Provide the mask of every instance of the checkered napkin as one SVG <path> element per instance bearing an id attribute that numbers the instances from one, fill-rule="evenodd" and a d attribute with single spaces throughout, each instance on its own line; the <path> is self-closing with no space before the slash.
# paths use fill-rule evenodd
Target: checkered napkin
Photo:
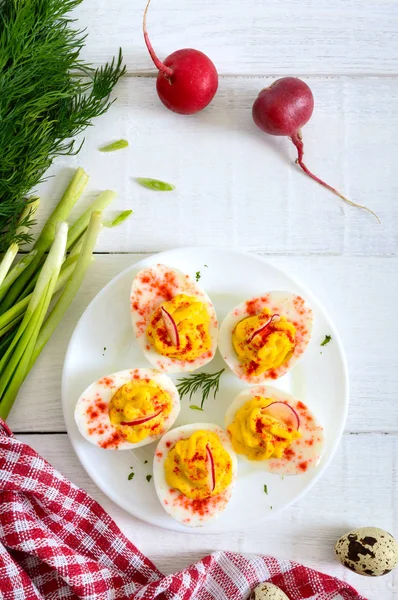
<path id="1" fill-rule="evenodd" d="M 307 599 L 318 600 L 365 600 L 346 584 L 336 579 L 288 561 L 280 561 L 270 557 L 246 556 L 229 552 L 220 552 L 210 555 L 183 571 L 166 577 L 124 536 L 113 521 L 95 501 L 56 471 L 30 447 L 16 440 L 6 425 L 0 419 L 0 598 L 6 600 L 32 600 L 36 599 L 67 600 L 124 600 L 235 600 L 246 599 L 251 591 L 260 581 L 269 580 L 286 592 L 291 600 Z"/>

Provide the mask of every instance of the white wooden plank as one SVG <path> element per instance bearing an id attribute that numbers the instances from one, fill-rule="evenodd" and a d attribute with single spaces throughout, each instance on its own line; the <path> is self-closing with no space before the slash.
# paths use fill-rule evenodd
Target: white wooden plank
<path id="1" fill-rule="evenodd" d="M 383 223 L 379 226 L 372 216 L 360 210 L 344 206 L 340 200 L 311 180 L 294 164 L 295 150 L 289 140 L 264 135 L 254 126 L 251 116 L 251 105 L 258 92 L 272 80 L 264 78 L 226 78 L 222 80 L 219 93 L 213 105 L 201 114 L 191 117 L 175 115 L 161 106 L 156 95 L 154 79 L 128 77 L 119 86 L 117 103 L 86 134 L 86 143 L 80 155 L 59 159 L 49 173 L 56 174 L 39 190 L 43 199 L 39 214 L 40 226 L 55 205 L 74 167 L 82 165 L 91 176 L 89 188 L 75 214 L 88 204 L 96 191 L 111 188 L 119 193 L 112 210 L 133 209 L 135 214 L 121 226 L 103 233 L 98 245 L 99 251 L 122 252 L 155 251 L 173 246 L 204 245 L 234 246 L 259 252 L 292 254 L 311 253 L 356 255 L 396 254 L 398 237 L 397 171 L 396 133 L 398 126 L 398 80 L 311 79 L 316 100 L 314 119 L 304 128 L 308 165 L 318 174 L 359 202 L 367 204 L 379 213 Z M 141 187 L 133 179 L 138 176 L 147 176 L 166 180 L 176 185 L 176 191 L 167 193 L 154 192 Z M 110 154 L 97 152 L 100 145 L 124 137 L 130 142 L 130 148 Z"/>
<path id="2" fill-rule="evenodd" d="M 304 73 L 309 74 L 368 73 L 397 73 L 398 48 L 396 42 L 398 31 L 398 4 L 390 0 L 363 1 L 359 0 L 294 0 L 261 2 L 254 0 L 247 2 L 222 0 L 216 3 L 209 0 L 192 0 L 189 4 L 167 0 L 153 0 L 148 17 L 148 29 L 155 49 L 162 60 L 173 51 L 187 47 L 196 48 L 210 55 L 221 74 L 279 74 Z M 90 61 L 103 62 L 116 52 L 119 45 L 123 47 L 129 71 L 139 73 L 154 69 L 144 44 L 142 33 L 142 16 L 146 0 L 135 1 L 123 0 L 113 3 L 106 0 L 85 0 L 76 12 L 81 27 L 87 27 L 90 34 L 85 55 Z"/>
<path id="3" fill-rule="evenodd" d="M 398 534 L 398 521 L 395 503 L 398 493 L 398 481 L 396 477 L 396 458 L 398 454 L 398 435 L 365 434 L 344 436 L 340 450 L 324 476 L 304 499 L 271 521 L 242 532 L 226 533 L 222 535 L 190 535 L 163 530 L 140 522 L 117 507 L 98 490 L 81 467 L 65 434 L 51 435 L 23 435 L 18 437 L 32 446 L 65 475 L 96 498 L 115 520 L 125 535 L 156 563 L 159 569 L 165 573 L 174 572 L 209 553 L 218 550 L 226 550 L 260 554 L 267 554 L 294 560 L 345 580 L 351 584 L 369 600 L 397 600 L 398 570 L 387 576 L 376 578 L 363 577 L 352 573 L 340 565 L 334 558 L 333 545 L 340 535 L 353 528 L 368 525 L 381 527 Z M 131 486 L 142 484 L 135 478 Z"/>
<path id="4" fill-rule="evenodd" d="M 347 427 L 349 431 L 398 431 L 398 389 L 396 343 L 398 336 L 398 322 L 395 317 L 398 292 L 398 258 L 376 257 L 372 258 L 346 257 L 272 257 L 272 261 L 303 281 L 323 303 L 333 318 L 342 336 L 348 357 L 351 383 L 351 404 Z M 80 315 L 93 297 L 112 277 L 138 260 L 138 255 L 97 255 L 96 262 L 91 268 L 75 301 L 34 368 L 20 394 L 9 420 L 10 426 L 16 431 L 64 431 L 64 424 L 61 410 L 60 385 L 63 361 L 68 341 Z"/>

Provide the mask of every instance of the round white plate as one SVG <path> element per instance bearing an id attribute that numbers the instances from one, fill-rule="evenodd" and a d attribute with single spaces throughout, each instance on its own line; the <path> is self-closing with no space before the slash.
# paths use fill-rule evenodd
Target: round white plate
<path id="1" fill-rule="evenodd" d="M 131 514 L 147 522 L 170 529 L 208 533 L 244 529 L 250 525 L 269 518 L 304 495 L 321 475 L 335 452 L 344 428 L 348 406 L 348 374 L 343 350 L 334 326 L 323 308 L 306 288 L 279 269 L 257 255 L 226 249 L 202 248 L 180 248 L 149 257 L 125 270 L 109 283 L 90 304 L 77 325 L 69 345 L 64 366 L 62 386 L 62 399 L 65 422 L 71 442 L 83 466 L 100 489 L 117 504 Z M 152 479 L 149 483 L 145 477 L 152 473 L 153 444 L 134 451 L 111 451 L 98 448 L 86 441 L 78 432 L 73 416 L 75 404 L 80 395 L 91 382 L 107 374 L 127 368 L 150 367 L 134 339 L 129 310 L 129 297 L 132 280 L 139 269 L 157 263 L 167 264 L 193 276 L 199 270 L 201 274 L 200 283 L 213 301 L 220 322 L 231 309 L 242 301 L 270 290 L 286 290 L 300 294 L 311 304 L 314 312 L 314 327 L 312 339 L 303 357 L 289 374 L 272 383 L 303 400 L 315 414 L 325 428 L 326 442 L 324 454 L 318 467 L 302 475 L 283 478 L 261 471 L 256 464 L 239 461 L 237 483 L 231 500 L 226 510 L 218 519 L 202 528 L 191 529 L 179 524 L 166 514 L 158 501 Z M 182 410 L 175 426 L 197 421 L 213 422 L 224 427 L 224 414 L 231 400 L 247 386 L 226 368 L 221 380 L 220 392 L 215 400 L 211 397 L 205 402 L 204 413 L 190 409 L 187 396 L 182 401 Z M 207 372 L 214 372 L 226 366 L 218 353 L 212 361 L 202 369 Z M 325 347 L 319 346 L 327 333 L 334 339 Z M 200 404 L 200 394 L 192 399 L 192 404 Z M 128 480 L 132 466 L 136 475 Z M 268 494 L 263 491 L 266 483 Z M 173 379 L 183 376 L 176 374 Z"/>

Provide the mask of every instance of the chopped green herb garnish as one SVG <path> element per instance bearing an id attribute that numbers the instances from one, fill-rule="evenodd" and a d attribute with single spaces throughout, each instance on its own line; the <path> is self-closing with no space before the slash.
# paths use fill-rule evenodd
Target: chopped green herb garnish
<path id="1" fill-rule="evenodd" d="M 203 410 L 203 405 L 205 401 L 209 396 L 210 392 L 213 391 L 213 396 L 215 399 L 219 390 L 220 378 L 225 369 L 222 369 L 214 374 L 204 373 L 196 373 L 177 380 L 177 387 L 181 400 L 185 395 L 189 395 L 190 402 L 194 393 L 200 390 L 202 391 L 202 397 L 200 410 Z M 190 407 L 195 410 L 193 406 Z M 197 411 L 200 408 L 196 408 Z"/>
<path id="2" fill-rule="evenodd" d="M 281 475 L 281 480 L 284 480 L 284 475 Z"/>
<path id="3" fill-rule="evenodd" d="M 196 405 L 190 405 L 189 408 L 193 410 L 203 411 L 203 408 Z"/>
<path id="4" fill-rule="evenodd" d="M 133 479 L 135 475 L 135 474 L 136 473 L 132 472 L 128 475 L 128 479 L 129 481 Z"/>
<path id="5" fill-rule="evenodd" d="M 150 482 L 152 478 L 152 475 L 150 474 L 149 473 L 146 477 L 147 482 Z"/>
<path id="6" fill-rule="evenodd" d="M 272 508 L 274 507 L 270 506 L 270 510 L 274 509 Z"/>
<path id="7" fill-rule="evenodd" d="M 155 179 L 136 177 L 136 181 L 143 186 L 149 189 L 157 191 L 171 191 L 175 189 L 175 186 L 166 182 Z"/>
<path id="8" fill-rule="evenodd" d="M 332 339 L 333 338 L 329 335 L 325 335 L 325 337 L 323 341 L 320 345 L 322 346 L 326 346 Z"/>
<path id="9" fill-rule="evenodd" d="M 204 267 L 208 268 L 208 265 L 206 264 L 205 263 Z"/>
<path id="10" fill-rule="evenodd" d="M 267 485 L 264 485 L 264 493 L 268 494 L 268 490 Z"/>
<path id="11" fill-rule="evenodd" d="M 110 221 L 103 221 L 103 225 L 108 228 L 112 228 L 117 226 L 127 219 L 133 212 L 132 210 L 125 210 L 127 211 L 122 211 L 114 220 Z"/>
<path id="12" fill-rule="evenodd" d="M 201 275 L 200 271 L 197 271 L 195 276 L 196 280 L 197 283 L 200 280 L 201 276 Z"/>
<path id="13" fill-rule="evenodd" d="M 144 464 L 147 464 L 148 462 L 148 460 L 146 460 L 145 459 Z"/>
<path id="14" fill-rule="evenodd" d="M 100 148 L 100 152 L 109 152 L 116 151 L 129 146 L 128 141 L 123 139 L 114 142 L 110 144 L 104 146 Z"/>

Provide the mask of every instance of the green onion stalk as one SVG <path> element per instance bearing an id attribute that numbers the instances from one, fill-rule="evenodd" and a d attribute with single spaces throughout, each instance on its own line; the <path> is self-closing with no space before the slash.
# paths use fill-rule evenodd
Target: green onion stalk
<path id="1" fill-rule="evenodd" d="M 24 380 L 29 369 L 29 365 L 41 327 L 43 323 L 52 298 L 65 255 L 68 229 L 67 223 L 61 222 L 56 228 L 54 240 L 41 271 L 23 319 L 11 343 L 0 361 L 0 415 L 3 419 L 7 417 L 21 385 Z"/>
<path id="2" fill-rule="evenodd" d="M 64 193 L 60 201 L 45 225 L 32 250 L 26 254 L 13 266 L 13 262 L 18 251 L 17 244 L 11 244 L 0 262 L 0 417 L 6 420 L 23 382 L 71 303 L 79 288 L 93 259 L 93 253 L 97 237 L 102 226 L 101 214 L 117 194 L 108 190 L 99 195 L 69 229 L 66 221 L 73 207 L 85 188 L 89 177 L 79 167 Z M 26 210 L 30 212 L 22 214 L 21 221 L 32 214 L 37 209 L 38 199 L 27 203 Z"/>
<path id="3" fill-rule="evenodd" d="M 97 211 L 101 212 L 116 198 L 116 193 L 107 189 L 99 195 L 75 223 L 69 228 L 67 242 L 67 248 L 71 251 L 66 257 L 62 267 L 59 279 L 56 286 L 56 292 L 60 291 L 65 285 L 69 277 L 72 273 L 76 262 L 83 246 L 84 238 L 84 234 L 88 226 L 90 218 L 92 213 Z M 24 291 L 19 300 L 3 311 L 0 310 L 0 338 L 15 327 L 21 320 L 31 297 L 32 291 L 36 283 L 40 272 L 39 267 L 30 281 L 25 283 Z M 25 270 L 32 262 L 38 254 L 38 250 L 34 249 L 22 258 L 9 273 L 0 287 L 0 302 L 14 282 Z M 0 343 L 0 357 L 2 355 Z"/>
<path id="4" fill-rule="evenodd" d="M 48 252 L 54 240 L 56 227 L 58 223 L 67 220 L 73 207 L 82 194 L 88 182 L 88 175 L 79 167 L 65 191 L 60 201 L 46 223 L 42 231 L 33 248 L 37 252 L 31 263 L 23 271 L 9 290 L 0 304 L 0 314 L 8 309 L 17 301 L 19 297 L 25 293 L 30 291 L 27 286 L 34 275 L 43 262 L 46 252 Z"/>

